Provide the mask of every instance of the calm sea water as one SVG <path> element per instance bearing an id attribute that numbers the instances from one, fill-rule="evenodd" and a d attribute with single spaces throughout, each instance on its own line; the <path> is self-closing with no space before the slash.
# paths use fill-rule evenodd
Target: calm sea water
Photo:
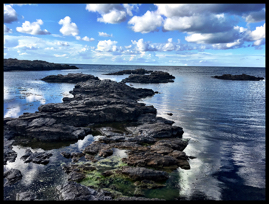
<path id="1" fill-rule="evenodd" d="M 197 157 L 189 161 L 191 169 L 187 170 L 178 169 L 174 178 L 174 190 L 157 189 L 146 193 L 146 197 L 157 197 L 171 199 L 178 197 L 189 200 L 203 199 L 218 200 L 265 200 L 265 194 L 265 96 L 265 81 L 239 81 L 219 80 L 210 77 L 214 75 L 231 74 L 247 74 L 256 76 L 265 77 L 265 68 L 224 67 L 189 67 L 167 66 L 87 65 L 77 64 L 78 70 L 68 70 L 20 72 L 4 72 L 4 117 L 17 117 L 24 112 L 35 112 L 40 105 L 48 103 L 61 103 L 64 96 L 70 96 L 69 91 L 73 89 L 74 84 L 60 83 L 47 83 L 39 80 L 47 75 L 56 74 L 79 73 L 92 74 L 102 79 L 111 79 L 119 82 L 128 75 L 121 76 L 101 75 L 105 73 L 127 69 L 144 68 L 148 70 L 158 70 L 167 71 L 176 77 L 175 83 L 159 84 L 140 84 L 132 83 L 133 87 L 140 88 L 150 88 L 161 93 L 141 100 L 148 105 L 153 105 L 157 110 L 159 116 L 175 121 L 175 125 L 182 127 L 184 131 L 183 138 L 190 138 L 189 144 L 185 150 L 186 154 Z M 60 162 L 70 162 L 60 155 L 60 151 L 80 151 L 93 141 L 94 137 L 90 135 L 75 143 L 60 143 L 56 146 L 52 144 L 36 144 L 30 147 L 34 151 L 50 150 L 53 154 L 49 164 L 45 166 L 36 164 L 25 164 L 19 158 L 24 154 L 26 147 L 20 146 L 12 146 L 18 154 L 16 161 L 12 163 L 8 162 L 4 167 L 4 171 L 14 167 L 20 169 L 23 175 L 23 179 L 13 186 L 4 188 L 4 200 L 15 199 L 16 192 L 21 192 L 29 190 L 37 193 L 40 199 L 56 199 L 55 186 L 64 181 L 65 177 L 60 167 Z M 173 116 L 167 116 L 171 112 Z"/>

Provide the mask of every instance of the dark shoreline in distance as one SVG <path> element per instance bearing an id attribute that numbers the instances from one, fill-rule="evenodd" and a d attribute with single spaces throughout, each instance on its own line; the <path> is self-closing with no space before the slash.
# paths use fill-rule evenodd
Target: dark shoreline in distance
<path id="1" fill-rule="evenodd" d="M 4 64 L 3 71 L 41 71 L 54 70 L 73 69 L 79 69 L 79 68 L 75 66 L 71 66 L 67 64 L 60 64 L 50 63 L 45 61 L 39 60 L 32 60 L 34 61 L 28 60 L 19 60 L 15 58 L 7 58 L 9 59 L 4 59 Z"/>

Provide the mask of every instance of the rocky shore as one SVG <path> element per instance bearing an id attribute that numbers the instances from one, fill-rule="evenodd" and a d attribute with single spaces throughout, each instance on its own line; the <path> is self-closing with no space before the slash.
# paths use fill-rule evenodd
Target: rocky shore
<path id="1" fill-rule="evenodd" d="M 66 64 L 60 64 L 50 63 L 45 61 L 39 60 L 32 60 L 34 61 L 28 60 L 21 60 L 10 58 L 8 59 L 4 59 L 4 67 L 3 71 L 35 71 L 54 70 L 73 69 L 79 69 L 79 68 L 75 66 L 71 66 Z"/>
<path id="2" fill-rule="evenodd" d="M 149 71 L 142 68 L 138 69 L 132 70 L 124 70 L 116 72 L 108 73 L 103 75 L 117 75 L 132 74 L 143 74 L 141 75 L 147 74 L 152 72 L 154 71 Z"/>
<path id="3" fill-rule="evenodd" d="M 17 118 L 4 118 L 4 161 L 14 161 L 15 153 L 10 149 L 11 141 L 19 141 L 18 136 L 24 140 L 50 142 L 55 141 L 78 140 L 90 134 L 100 135 L 98 139 L 86 147 L 80 152 L 62 152 L 63 157 L 70 158 L 70 164 L 62 164 L 62 168 L 68 176 L 66 183 L 58 186 L 56 190 L 61 200 L 161 200 L 145 198 L 143 193 L 148 189 L 165 187 L 165 183 L 169 178 L 169 173 L 179 167 L 183 169 L 191 169 L 188 160 L 194 158 L 186 155 L 183 151 L 188 144 L 188 140 L 181 138 L 184 132 L 182 128 L 174 125 L 172 121 L 156 116 L 157 112 L 155 108 L 138 102 L 140 98 L 150 97 L 155 94 L 153 90 L 131 87 L 122 82 L 117 82 L 109 80 L 101 80 L 93 75 L 69 74 L 65 76 L 61 75 L 44 77 L 53 82 L 66 82 L 70 80 L 74 82 L 81 79 L 70 92 L 74 98 L 63 97 L 63 103 L 53 103 L 41 105 L 35 113 L 25 113 Z M 47 152 L 35 153 L 27 150 L 21 160 L 46 165 L 52 153 Z M 34 195 L 26 192 L 18 195 L 19 200 L 35 199 Z M 115 155 L 116 150 L 125 152 L 126 156 L 122 158 Z M 120 124 L 122 128 L 116 127 L 112 124 Z M 16 175 L 20 178 L 19 172 L 15 171 Z M 7 177 L 11 173 L 5 173 Z"/>
<path id="4" fill-rule="evenodd" d="M 212 76 L 212 78 L 214 78 L 226 80 L 244 80 L 257 81 L 265 79 L 262 77 L 257 77 L 245 74 L 238 75 L 224 74 L 221 76 Z"/>
<path id="5" fill-rule="evenodd" d="M 176 78 L 172 75 L 166 72 L 160 71 L 153 71 L 155 72 L 151 72 L 149 75 L 133 74 L 132 74 L 128 77 L 122 80 L 122 82 L 127 83 L 125 82 L 142 83 L 162 83 L 175 82 L 172 80 Z"/>

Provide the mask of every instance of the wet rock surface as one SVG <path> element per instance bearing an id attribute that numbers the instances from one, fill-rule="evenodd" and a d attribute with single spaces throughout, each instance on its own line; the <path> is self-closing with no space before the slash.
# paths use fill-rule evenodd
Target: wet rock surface
<path id="1" fill-rule="evenodd" d="M 12 58 L 8 58 L 10 59 L 4 59 L 4 71 L 17 71 L 21 70 L 22 71 L 36 71 L 53 70 L 72 69 L 80 69 L 75 66 L 71 66 L 66 64 L 60 64 L 50 63 L 45 61 L 39 60 L 32 60 L 34 61 L 28 60 L 20 60 Z"/>
<path id="2" fill-rule="evenodd" d="M 212 78 L 222 79 L 227 80 L 244 80 L 257 81 L 265 79 L 262 77 L 257 77 L 245 74 L 238 75 L 224 74 L 221 76 L 212 76 Z"/>
<path id="3" fill-rule="evenodd" d="M 3 177 L 6 178 L 7 181 L 4 184 L 4 186 L 9 186 L 17 182 L 22 179 L 22 175 L 20 171 L 17 169 L 11 169 L 9 170 L 5 172 L 4 171 Z"/>
<path id="4" fill-rule="evenodd" d="M 20 158 L 26 163 L 32 162 L 34 163 L 41 164 L 45 165 L 49 163 L 49 158 L 54 154 L 47 152 L 37 152 L 33 153 L 30 149 L 26 149 L 25 154 Z"/>
<path id="5" fill-rule="evenodd" d="M 57 186 L 56 188 L 59 192 L 59 196 L 61 200 L 78 200 L 82 201 L 99 200 L 112 200 L 112 198 L 111 197 L 106 195 L 106 192 L 102 191 L 99 192 L 95 190 L 72 181 L 69 181 L 62 185 Z"/>
<path id="6" fill-rule="evenodd" d="M 130 76 L 125 79 L 122 80 L 122 82 L 127 83 L 125 82 L 142 83 L 163 83 L 174 82 L 175 77 L 172 75 L 166 72 L 160 71 L 156 71 L 152 72 L 148 75 L 135 74 L 131 74 Z"/>

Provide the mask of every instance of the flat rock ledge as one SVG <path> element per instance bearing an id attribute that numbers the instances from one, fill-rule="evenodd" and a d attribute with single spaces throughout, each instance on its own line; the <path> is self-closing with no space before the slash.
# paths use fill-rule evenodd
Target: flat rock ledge
<path id="1" fill-rule="evenodd" d="M 163 83 L 174 82 L 175 77 L 172 75 L 166 72 L 160 71 L 153 71 L 155 72 L 151 72 L 149 75 L 133 74 L 132 74 L 128 77 L 122 80 L 123 83 L 129 82 L 136 83 Z"/>
<path id="2" fill-rule="evenodd" d="M 93 79 L 98 80 L 98 77 L 96 77 L 92 75 L 88 74 L 76 73 L 69 73 L 66 75 L 59 74 L 57 75 L 50 75 L 45 77 L 40 80 L 42 80 L 46 82 L 65 83 L 76 83 L 85 81 Z"/>
<path id="3" fill-rule="evenodd" d="M 244 80 L 257 81 L 265 79 L 262 77 L 257 77 L 245 74 L 238 75 L 224 74 L 221 76 L 212 76 L 212 78 L 214 78 L 226 80 Z"/>
<path id="4" fill-rule="evenodd" d="M 45 61 L 39 60 L 32 60 L 34 61 L 28 60 L 21 60 L 10 58 L 8 59 L 4 59 L 4 71 L 35 71 L 54 70 L 73 69 L 79 69 L 79 68 L 75 66 L 71 66 L 66 64 L 60 64 L 50 63 Z"/>

